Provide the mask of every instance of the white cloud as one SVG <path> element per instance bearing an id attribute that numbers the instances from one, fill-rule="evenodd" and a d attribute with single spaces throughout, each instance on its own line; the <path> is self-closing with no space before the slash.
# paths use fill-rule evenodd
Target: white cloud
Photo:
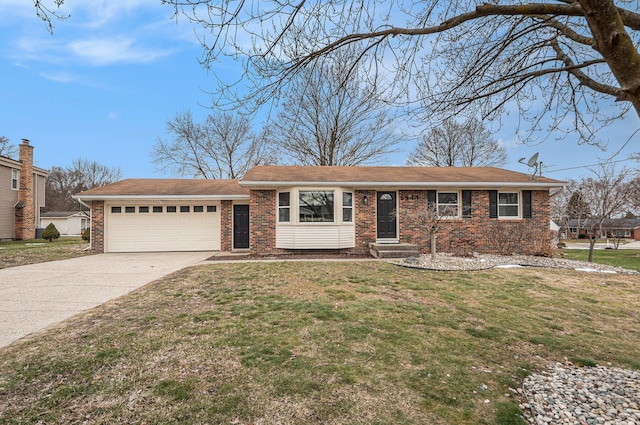
<path id="1" fill-rule="evenodd" d="M 115 120 L 119 119 L 119 117 L 118 113 L 114 112 L 109 112 L 108 116 L 110 120 Z"/>
<path id="2" fill-rule="evenodd" d="M 72 41 L 68 45 L 70 52 L 76 57 L 88 62 L 93 65 L 108 65 L 118 63 L 148 63 L 160 58 L 170 55 L 173 51 L 158 49 L 159 50 L 135 46 L 135 39 L 122 36 L 112 38 L 96 38 Z"/>
<path id="3" fill-rule="evenodd" d="M 72 74 L 65 72 L 43 72 L 39 74 L 44 78 L 53 81 L 63 83 L 70 83 L 78 81 L 78 77 Z"/>

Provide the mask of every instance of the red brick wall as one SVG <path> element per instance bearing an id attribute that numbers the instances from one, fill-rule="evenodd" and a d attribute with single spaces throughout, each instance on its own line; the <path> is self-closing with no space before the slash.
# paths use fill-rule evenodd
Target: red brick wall
<path id="1" fill-rule="evenodd" d="M 104 253 L 104 244 L 105 240 L 104 227 L 105 210 L 104 201 L 91 201 L 91 231 L 90 238 L 92 251 L 99 253 Z"/>
<path id="2" fill-rule="evenodd" d="M 532 191 L 532 219 L 508 220 L 489 218 L 489 191 L 472 191 L 472 216 L 468 218 L 441 220 L 437 234 L 436 251 L 464 255 L 470 252 L 495 253 L 539 254 L 551 244 L 551 234 L 549 229 L 550 211 L 548 191 Z M 415 212 L 427 206 L 426 191 L 398 191 L 400 241 L 416 244 L 422 253 L 431 253 L 429 233 Z"/>
<path id="3" fill-rule="evenodd" d="M 376 192 L 372 190 L 356 190 L 354 203 L 355 213 L 355 223 L 356 229 L 355 242 L 356 246 L 349 252 L 360 253 L 369 253 L 369 244 L 376 241 Z M 364 197 L 367 197 L 367 205 L 364 204 Z"/>
<path id="4" fill-rule="evenodd" d="M 472 217 L 440 221 L 436 244 L 436 252 L 446 252 L 465 255 L 471 252 L 537 254 L 543 253 L 551 245 L 551 234 L 549 229 L 550 211 L 548 191 L 532 191 L 532 219 L 500 220 L 489 217 L 489 191 L 472 191 Z M 251 192 L 250 214 L 251 250 L 253 254 L 273 254 L 283 251 L 275 249 L 276 203 L 276 191 L 256 190 Z M 399 190 L 398 195 L 398 204 L 399 236 L 400 242 L 416 244 L 422 253 L 431 252 L 429 231 L 416 213 L 427 208 L 427 190 Z M 342 251 L 360 254 L 369 253 L 369 243 L 376 241 L 376 190 L 355 190 L 355 201 L 356 247 Z M 368 200 L 368 205 L 363 204 L 365 195 Z"/>
<path id="5" fill-rule="evenodd" d="M 221 218 L 221 251 L 232 251 L 232 201 L 228 200 L 222 200 L 221 203 L 221 212 L 220 210 Z"/>
<path id="6" fill-rule="evenodd" d="M 18 201 L 22 204 L 22 208 L 17 208 L 15 215 L 15 238 L 20 240 L 31 239 L 35 239 L 35 230 L 36 226 L 35 219 L 35 202 L 33 192 L 34 183 L 33 176 L 33 148 L 26 139 L 19 147 L 19 159 L 21 163 L 21 168 L 19 172 L 19 182 Z"/>
<path id="7" fill-rule="evenodd" d="M 277 211 L 276 202 L 276 190 L 250 190 L 250 251 L 252 254 L 263 255 L 271 254 L 277 252 L 275 243 L 276 229 L 276 215 Z"/>

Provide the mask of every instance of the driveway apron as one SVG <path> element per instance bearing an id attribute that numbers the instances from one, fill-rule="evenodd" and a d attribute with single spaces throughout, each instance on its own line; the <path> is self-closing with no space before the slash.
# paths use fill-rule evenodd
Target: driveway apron
<path id="1" fill-rule="evenodd" d="M 0 347 L 6 346 L 25 336 L 127 293 L 161 277 L 205 260 L 211 256 L 212 252 L 172 252 L 168 253 L 135 253 L 101 254 L 37 264 L 9 268 L 0 270 Z"/>

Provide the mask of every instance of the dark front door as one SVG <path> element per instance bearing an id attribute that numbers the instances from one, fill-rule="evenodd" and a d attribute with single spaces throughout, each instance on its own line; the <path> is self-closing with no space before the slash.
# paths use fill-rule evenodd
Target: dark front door
<path id="1" fill-rule="evenodd" d="M 377 192 L 377 239 L 393 239 L 397 238 L 397 234 L 396 225 L 397 221 L 396 212 L 396 192 Z"/>
<path id="2" fill-rule="evenodd" d="M 249 205 L 233 205 L 233 249 L 244 249 L 249 248 Z"/>

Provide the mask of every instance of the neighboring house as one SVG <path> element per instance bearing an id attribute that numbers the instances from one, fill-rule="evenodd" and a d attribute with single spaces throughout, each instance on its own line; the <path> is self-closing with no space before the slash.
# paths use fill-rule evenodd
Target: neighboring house
<path id="1" fill-rule="evenodd" d="M 534 253 L 534 246 L 551 243 L 549 189 L 563 186 L 564 182 L 491 167 L 328 167 L 306 166 L 256 166 L 240 180 L 183 180 L 139 179 L 125 180 L 80 193 L 76 198 L 91 206 L 92 248 L 99 252 L 211 250 L 247 250 L 256 255 L 278 254 L 301 250 L 335 250 L 356 254 L 369 254 L 371 243 L 412 244 L 421 252 L 429 252 L 429 235 L 419 215 L 431 205 L 447 215 L 439 220 L 438 250 L 445 252 L 463 246 L 470 251 L 497 252 L 495 237 L 498 232 L 512 240 L 520 253 Z"/>
<path id="2" fill-rule="evenodd" d="M 45 228 L 52 222 L 61 235 L 67 236 L 76 235 L 81 235 L 88 226 L 90 221 L 89 216 L 85 211 L 51 211 L 47 212 L 41 213 L 40 224 L 40 228 Z"/>
<path id="3" fill-rule="evenodd" d="M 19 145 L 19 160 L 0 156 L 0 240 L 13 239 L 33 239 L 36 235 L 36 228 L 40 221 L 40 211 L 45 205 L 45 180 L 48 174 L 46 170 L 33 166 L 33 149 L 28 140 L 23 139 L 23 143 Z"/>
<path id="4" fill-rule="evenodd" d="M 598 237 L 605 238 L 620 238 L 625 239 L 640 240 L 640 219 L 636 218 L 631 219 L 627 218 L 619 218 L 617 219 L 605 219 L 602 224 L 602 234 Z M 582 220 L 572 219 L 567 222 L 566 234 L 568 238 L 576 239 L 583 235 L 587 236 L 591 232 L 599 233 L 600 228 L 596 220 L 588 219 Z"/>

